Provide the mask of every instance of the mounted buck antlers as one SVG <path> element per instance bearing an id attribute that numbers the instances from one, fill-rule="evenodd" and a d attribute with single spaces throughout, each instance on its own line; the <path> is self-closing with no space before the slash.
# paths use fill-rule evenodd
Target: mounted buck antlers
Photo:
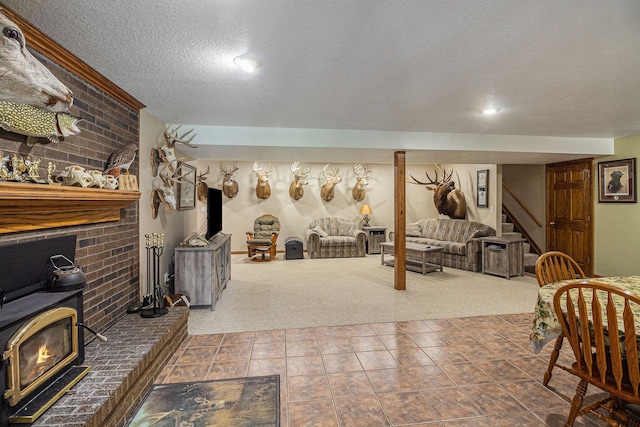
<path id="1" fill-rule="evenodd" d="M 258 162 L 255 162 L 253 168 L 254 171 L 257 177 L 256 196 L 260 199 L 268 199 L 271 194 L 271 189 L 268 180 L 272 170 L 271 164 L 269 162 L 269 170 L 262 172 L 262 167 L 259 167 Z"/>
<path id="2" fill-rule="evenodd" d="M 466 216 L 466 203 L 464 193 L 460 190 L 455 188 L 455 182 L 451 180 L 453 170 L 447 175 L 446 170 L 440 165 L 434 165 L 435 171 L 435 180 L 431 179 L 425 170 L 428 182 L 422 182 L 418 180 L 409 173 L 414 182 L 407 180 L 407 183 L 424 185 L 429 190 L 434 192 L 434 204 L 439 213 L 448 216 L 453 219 L 464 219 Z M 438 171 L 442 170 L 443 176 L 442 182 L 438 180 Z"/>
<path id="3" fill-rule="evenodd" d="M 224 164 L 220 164 L 221 174 L 223 177 L 223 187 L 222 189 L 225 196 L 231 199 L 235 197 L 238 193 L 239 188 L 238 184 L 234 179 L 239 169 L 237 163 L 234 163 L 234 167 L 232 170 L 227 168 Z"/>
<path id="4" fill-rule="evenodd" d="M 321 188 L 321 197 L 324 201 L 329 202 L 334 198 L 334 189 L 335 185 L 341 182 L 342 178 L 338 176 L 339 172 L 339 168 L 334 168 L 331 173 L 327 173 L 327 169 L 329 165 L 329 163 L 323 167 L 322 177 L 326 182 Z"/>
<path id="5" fill-rule="evenodd" d="M 365 188 L 368 184 L 368 180 L 371 175 L 371 170 L 369 165 L 363 165 L 358 163 L 354 165 L 353 170 L 356 176 L 357 180 L 355 185 L 352 190 L 352 195 L 355 200 L 359 202 L 365 199 Z"/>
<path id="6" fill-rule="evenodd" d="M 292 199 L 297 200 L 301 199 L 304 194 L 304 190 L 303 186 L 308 184 L 307 178 L 309 177 L 310 173 L 310 169 L 306 168 L 302 169 L 299 165 L 299 162 L 295 161 L 291 167 L 291 171 L 294 175 L 295 179 L 291 184 L 289 190 L 289 194 Z"/>
<path id="7" fill-rule="evenodd" d="M 195 129 L 192 129 L 178 136 L 178 132 L 182 125 L 174 126 L 172 129 L 173 123 L 166 126 L 163 133 L 165 144 L 158 148 L 152 148 L 151 155 L 152 174 L 156 177 L 159 164 L 162 162 L 168 165 L 171 173 L 175 173 L 177 168 L 179 159 L 176 157 L 175 150 L 176 143 L 181 143 L 193 148 L 197 148 L 197 145 L 192 144 L 193 139 L 195 138 L 196 134 L 192 135 L 187 140 L 187 136 Z"/>
<path id="8" fill-rule="evenodd" d="M 208 192 L 208 186 L 205 181 L 206 181 L 206 177 L 210 172 L 210 168 L 208 165 L 207 171 L 203 173 L 198 174 L 196 180 L 196 194 L 199 201 L 204 202 L 207 200 Z"/>
<path id="9" fill-rule="evenodd" d="M 177 209 L 177 200 L 174 189 L 176 183 L 189 183 L 195 185 L 195 182 L 183 179 L 189 172 L 182 175 L 176 176 L 165 171 L 170 168 L 168 164 L 163 164 L 163 165 L 158 172 L 158 178 L 155 178 L 152 183 L 153 189 L 151 197 L 152 216 L 155 220 L 157 216 L 160 203 L 164 205 L 169 213 Z M 156 181 L 159 179 L 162 183 L 161 185 Z"/>

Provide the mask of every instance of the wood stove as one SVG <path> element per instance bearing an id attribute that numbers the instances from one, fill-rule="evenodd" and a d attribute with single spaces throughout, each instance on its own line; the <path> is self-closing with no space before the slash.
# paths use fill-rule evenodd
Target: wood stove
<path id="1" fill-rule="evenodd" d="M 0 297 L 2 301 L 0 308 L 0 351 L 3 351 L 0 366 L 0 391 L 2 395 L 2 408 L 0 412 L 0 426 L 10 423 L 32 423 L 62 395 L 88 372 L 89 367 L 80 366 L 84 361 L 84 334 L 81 326 L 83 319 L 83 289 L 60 292 L 47 292 L 47 284 L 53 276 L 54 268 L 50 259 L 53 255 L 61 255 L 74 260 L 76 240 L 75 235 L 57 238 L 4 246 L 0 246 Z"/>

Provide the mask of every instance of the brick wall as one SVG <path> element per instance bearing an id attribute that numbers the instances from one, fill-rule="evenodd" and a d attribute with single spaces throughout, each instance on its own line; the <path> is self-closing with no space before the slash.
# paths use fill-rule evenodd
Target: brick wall
<path id="1" fill-rule="evenodd" d="M 6 244 L 72 234 L 77 235 L 76 262 L 83 267 L 88 280 L 84 292 L 85 323 L 94 329 L 103 330 L 125 315 L 128 304 L 138 300 L 139 243 L 138 206 L 137 202 L 121 210 L 120 221 L 90 225 L 66 227 L 0 235 L 0 244 Z M 80 134 L 70 137 L 57 145 L 44 140 L 30 149 L 24 142 L 27 137 L 0 131 L 0 147 L 6 154 L 17 153 L 23 156 L 42 157 L 40 176 L 45 177 L 48 161 L 54 162 L 58 172 L 71 165 L 79 165 L 89 169 L 103 169 L 107 159 L 112 152 L 132 142 L 139 143 L 139 113 L 130 109 L 76 76 L 34 52 L 35 56 L 51 70 L 74 93 L 75 101 L 69 112 L 84 119 L 79 123 Z M 131 173 L 138 175 L 139 158 L 132 164 Z M 94 337 L 90 334 L 86 334 L 88 340 Z M 65 209 L 64 203 L 59 209 Z"/>

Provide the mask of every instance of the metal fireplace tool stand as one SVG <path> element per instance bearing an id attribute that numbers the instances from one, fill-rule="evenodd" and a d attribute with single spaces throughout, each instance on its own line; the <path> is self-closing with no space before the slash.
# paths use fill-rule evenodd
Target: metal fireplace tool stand
<path id="1" fill-rule="evenodd" d="M 153 233 L 145 235 L 145 239 L 147 255 L 147 295 L 151 295 L 153 307 L 139 311 L 142 318 L 154 318 L 166 315 L 169 312 L 167 308 L 162 307 L 163 299 L 162 290 L 160 284 L 160 258 L 164 250 L 164 234 Z"/>

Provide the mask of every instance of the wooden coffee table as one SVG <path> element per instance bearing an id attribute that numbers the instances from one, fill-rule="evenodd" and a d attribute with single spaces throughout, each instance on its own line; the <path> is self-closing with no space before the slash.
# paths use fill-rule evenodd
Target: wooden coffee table
<path id="1" fill-rule="evenodd" d="M 406 269 L 424 274 L 438 270 L 443 272 L 443 248 L 438 246 L 418 244 L 419 243 L 406 242 Z M 389 259 L 385 260 L 385 254 L 394 255 L 394 242 L 385 242 L 380 244 L 381 250 L 381 265 L 394 266 L 394 259 Z M 428 254 L 437 254 L 437 263 L 427 261 Z M 434 257 L 429 257 L 433 260 Z"/>

